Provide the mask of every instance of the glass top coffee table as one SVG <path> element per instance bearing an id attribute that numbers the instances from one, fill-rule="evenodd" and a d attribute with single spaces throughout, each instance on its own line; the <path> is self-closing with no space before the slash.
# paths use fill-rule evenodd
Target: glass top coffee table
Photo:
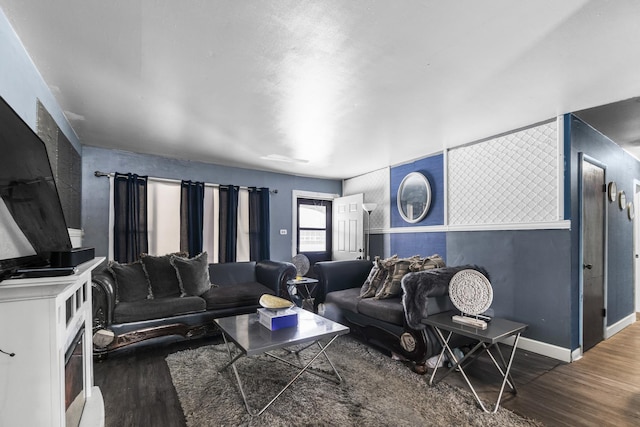
<path id="1" fill-rule="evenodd" d="M 291 308 L 298 313 L 298 325 L 273 331 L 260 324 L 256 313 L 221 318 L 213 320 L 221 330 L 229 355 L 229 362 L 217 371 L 221 372 L 231 366 L 234 372 L 246 409 L 250 415 L 256 416 L 261 414 L 305 372 L 311 373 L 339 384 L 342 379 L 325 351 L 335 340 L 339 336 L 349 333 L 349 328 L 345 326 L 300 308 L 296 307 Z M 265 354 L 293 367 L 297 372 L 293 378 L 261 409 L 256 411 L 251 409 L 235 364 L 237 360 L 243 357 L 259 356 Z M 300 353 L 317 347 L 317 351 L 305 365 L 299 365 L 268 352 L 274 350 L 306 344 L 309 344 L 297 350 L 288 350 L 292 353 Z M 323 354 L 335 374 L 331 376 L 310 369 L 313 362 Z M 319 340 L 328 339 L 327 343 L 323 345 Z"/>

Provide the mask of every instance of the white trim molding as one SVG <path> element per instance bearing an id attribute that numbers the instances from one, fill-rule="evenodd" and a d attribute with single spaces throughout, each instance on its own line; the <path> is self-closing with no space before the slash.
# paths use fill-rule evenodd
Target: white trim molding
<path id="1" fill-rule="evenodd" d="M 605 328 L 605 332 L 604 336 L 605 340 L 610 338 L 625 328 L 635 323 L 636 319 L 636 312 L 630 314 L 614 324 Z"/>
<path id="2" fill-rule="evenodd" d="M 560 220 L 551 222 L 531 223 L 490 224 L 466 225 L 448 225 L 426 226 L 404 227 L 397 227 L 385 229 L 378 229 L 370 231 L 373 234 L 391 234 L 414 233 L 456 232 L 467 231 L 497 231 L 520 230 L 569 230 L 571 227 L 571 220 Z"/>
<path id="3" fill-rule="evenodd" d="M 524 337 L 521 337 L 518 344 L 518 349 L 524 350 L 545 356 L 568 363 L 573 362 L 572 353 L 570 349 L 550 344 Z M 513 346 L 515 339 L 514 337 L 510 337 L 501 342 Z"/>

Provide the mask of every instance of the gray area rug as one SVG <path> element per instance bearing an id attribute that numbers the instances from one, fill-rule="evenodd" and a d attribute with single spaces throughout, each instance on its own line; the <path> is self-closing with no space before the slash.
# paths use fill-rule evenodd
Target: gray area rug
<path id="1" fill-rule="evenodd" d="M 220 373 L 216 371 L 229 360 L 225 345 L 213 345 L 171 354 L 166 359 L 188 426 L 466 426 L 540 426 L 537 422 L 525 419 L 503 408 L 495 414 L 486 414 L 479 408 L 470 392 L 442 383 L 434 387 L 428 385 L 428 377 L 415 374 L 401 362 L 392 359 L 347 336 L 341 336 L 326 350 L 344 380 L 339 385 L 313 375 L 305 373 L 269 408 L 261 416 L 251 417 L 246 410 L 231 368 Z M 242 380 L 244 389 L 254 410 L 262 408 L 295 374 L 290 366 L 265 355 L 253 358 L 242 358 L 236 363 Z M 321 356 L 313 364 L 321 370 L 331 373 L 327 360 Z M 282 356 L 284 351 L 274 352 Z M 303 351 L 301 359 L 306 359 Z"/>

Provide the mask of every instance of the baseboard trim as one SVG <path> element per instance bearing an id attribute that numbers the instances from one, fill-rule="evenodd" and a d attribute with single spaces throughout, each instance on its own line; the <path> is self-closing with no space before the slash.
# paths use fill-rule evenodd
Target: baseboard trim
<path id="1" fill-rule="evenodd" d="M 561 347 L 531 339 L 525 337 L 521 337 L 518 344 L 519 349 L 528 351 L 548 357 L 568 363 L 572 361 L 572 353 L 570 349 Z M 513 345 L 515 339 L 514 337 L 510 337 L 502 341 L 506 344 Z"/>
<path id="2" fill-rule="evenodd" d="M 573 350 L 527 338 L 521 337 L 518 344 L 518 348 L 555 359 L 568 363 L 578 360 L 582 357 L 582 352 L 580 347 Z M 616 334 L 636 321 L 636 314 L 635 312 L 605 329 L 605 339 L 609 339 Z M 506 344 L 513 345 L 515 338 L 511 337 L 502 341 Z"/>
<path id="3" fill-rule="evenodd" d="M 607 339 L 611 338 L 613 336 L 636 321 L 636 312 L 631 313 L 631 314 L 610 326 L 605 328 L 605 334 L 604 338 Z"/>

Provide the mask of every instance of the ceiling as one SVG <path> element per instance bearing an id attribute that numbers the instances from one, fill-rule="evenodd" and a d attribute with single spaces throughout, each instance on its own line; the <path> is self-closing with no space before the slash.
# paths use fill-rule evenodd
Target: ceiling
<path id="1" fill-rule="evenodd" d="M 161 0 L 0 0 L 1 7 L 58 101 L 82 144 L 255 169 L 326 178 L 347 178 L 417 158 L 572 112 L 640 96 L 640 3 L 635 0 L 602 1 L 570 0 L 486 0 L 482 1 L 390 0 L 261 1 L 203 0 L 181 1 Z M 618 130 L 621 114 L 615 112 L 603 120 Z M 637 111 L 626 120 L 637 130 L 638 102 L 628 102 Z M 638 146 L 639 135 L 629 144 Z"/>

